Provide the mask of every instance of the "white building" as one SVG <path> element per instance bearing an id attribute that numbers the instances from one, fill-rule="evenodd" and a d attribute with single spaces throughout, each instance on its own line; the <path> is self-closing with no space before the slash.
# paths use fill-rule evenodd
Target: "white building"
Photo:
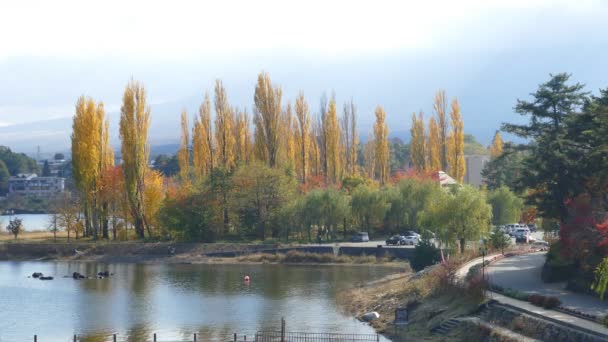
<path id="1" fill-rule="evenodd" d="M 466 172 L 464 179 L 464 183 L 479 186 L 483 185 L 484 181 L 481 173 L 485 166 L 490 160 L 490 157 L 485 155 L 465 155 Z"/>
<path id="2" fill-rule="evenodd" d="M 48 177 L 39 177 L 35 174 L 20 174 L 9 178 L 9 193 L 16 194 L 42 196 L 49 196 L 54 194 L 63 192 L 65 188 L 65 180 L 64 178 L 52 176 Z"/>

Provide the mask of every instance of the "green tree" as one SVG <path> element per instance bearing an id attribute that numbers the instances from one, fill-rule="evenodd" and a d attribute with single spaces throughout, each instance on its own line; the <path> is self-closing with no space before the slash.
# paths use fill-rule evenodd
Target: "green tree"
<path id="1" fill-rule="evenodd" d="M 26 156 L 25 154 L 21 153 L 15 153 L 11 151 L 8 147 L 0 145 L 0 160 L 4 162 L 9 172 L 9 174 L 14 176 L 20 173 L 39 173 L 39 168 L 35 160 Z"/>
<path id="2" fill-rule="evenodd" d="M 42 175 L 43 177 L 47 177 L 51 176 L 51 172 L 49 162 L 48 164 L 48 160 L 45 160 L 44 165 L 43 163 Z"/>
<path id="3" fill-rule="evenodd" d="M 359 186 L 353 191 L 351 209 L 356 220 L 362 230 L 368 232 L 371 236 L 373 232 L 379 232 L 383 230 L 383 223 L 386 212 L 390 209 L 390 203 L 387 202 L 385 195 L 381 190 L 373 189 L 368 186 Z"/>
<path id="4" fill-rule="evenodd" d="M 232 207 L 237 211 L 240 222 L 249 227 L 255 232 L 255 236 L 263 240 L 269 235 L 273 238 L 279 237 L 280 228 L 278 224 L 279 222 L 281 208 L 289 202 L 288 200 L 294 196 L 297 185 L 295 177 L 287 175 L 284 170 L 273 168 L 261 163 L 253 163 L 246 167 L 241 167 L 235 173 L 232 180 L 235 191 Z"/>
<path id="5" fill-rule="evenodd" d="M 502 129 L 505 131 L 525 139 L 533 139 L 532 143 L 521 147 L 526 149 L 529 153 L 523 158 L 521 175 L 518 179 L 518 191 L 528 188 L 543 190 L 530 192 L 527 198 L 527 203 L 536 206 L 543 217 L 557 218 L 564 221 L 569 213 L 563 201 L 572 195 L 575 187 L 568 175 L 569 170 L 573 170 L 573 162 L 569 157 L 571 142 L 567 134 L 567 120 L 581 109 L 588 95 L 583 90 L 584 86 L 579 83 L 571 85 L 567 83 L 572 75 L 561 73 L 556 75 L 552 75 L 549 81 L 540 85 L 537 91 L 532 94 L 534 100 L 530 101 L 517 100 L 516 110 L 519 114 L 530 117 L 530 121 L 526 124 L 503 124 Z"/>
<path id="6" fill-rule="evenodd" d="M 0 195 L 6 195 L 8 192 L 10 175 L 5 163 L 1 160 L 0 161 Z"/>
<path id="7" fill-rule="evenodd" d="M 492 215 L 492 211 L 491 206 L 487 204 L 485 196 L 483 192 L 470 186 L 463 186 L 450 192 L 443 191 L 436 193 L 425 210 L 421 214 L 421 224 L 431 230 L 435 229 L 437 237 L 441 242 L 452 246 L 455 242 L 459 242 L 461 254 L 464 252 L 467 241 L 477 240 L 488 232 Z"/>
<path id="8" fill-rule="evenodd" d="M 494 250 L 500 250 L 504 255 L 504 248 L 507 248 L 511 243 L 511 238 L 502 231 L 497 227 L 492 231 L 492 233 L 490 236 L 490 244 Z"/>
<path id="9" fill-rule="evenodd" d="M 159 212 L 159 223 L 168 230 L 173 238 L 179 241 L 198 242 L 213 242 L 216 238 L 216 233 L 213 228 L 217 223 L 217 219 L 220 215 L 218 208 L 213 202 L 213 196 L 210 188 L 206 185 L 201 185 L 200 187 L 189 192 L 178 196 L 167 196 Z"/>
<path id="10" fill-rule="evenodd" d="M 488 200 L 489 203 L 492 207 L 492 218 L 493 224 L 498 225 L 509 224 L 507 223 L 517 222 L 521 216 L 523 207 L 523 200 L 520 198 L 508 188 L 503 186 L 489 193 Z"/>
<path id="11" fill-rule="evenodd" d="M 520 178 L 523 169 L 522 165 L 523 159 L 526 154 L 520 147 L 514 146 L 511 144 L 505 144 L 503 151 L 500 155 L 491 157 L 490 161 L 485 165 L 482 171 L 483 178 L 488 189 L 493 190 L 500 188 L 502 186 L 506 186 L 512 189 L 519 187 L 517 183 Z"/>
<path id="12" fill-rule="evenodd" d="M 419 271 L 423 269 L 428 266 L 433 265 L 440 261 L 441 261 L 441 252 L 433 243 L 428 240 L 422 240 L 415 248 L 412 258 L 410 262 L 411 266 L 415 271 Z"/>

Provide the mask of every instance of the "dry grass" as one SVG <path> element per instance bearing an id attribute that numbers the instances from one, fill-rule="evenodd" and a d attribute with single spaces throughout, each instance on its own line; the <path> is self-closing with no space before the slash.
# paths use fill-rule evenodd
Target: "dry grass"
<path id="1" fill-rule="evenodd" d="M 241 262 L 268 263 L 300 263 L 323 264 L 382 264 L 391 263 L 394 261 L 384 258 L 377 258 L 374 256 L 336 256 L 332 254 L 324 253 L 313 253 L 294 251 L 290 251 L 285 254 L 273 254 L 263 253 L 251 254 L 237 257 L 237 260 Z"/>
<path id="2" fill-rule="evenodd" d="M 16 240 L 13 235 L 5 232 L 0 232 L 0 241 L 4 241 L 11 242 L 11 241 L 18 242 L 53 242 L 53 233 L 46 231 L 35 231 L 27 232 L 28 231 L 19 234 Z M 57 233 L 57 242 L 67 242 L 67 232 L 61 231 Z M 72 234 L 72 240 L 74 237 Z"/>

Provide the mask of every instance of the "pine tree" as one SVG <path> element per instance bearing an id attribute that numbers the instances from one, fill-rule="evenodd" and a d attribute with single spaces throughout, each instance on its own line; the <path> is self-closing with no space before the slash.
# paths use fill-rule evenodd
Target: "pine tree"
<path id="1" fill-rule="evenodd" d="M 434 109 L 437 116 L 437 120 L 439 132 L 439 146 L 441 162 L 441 169 L 445 171 L 448 169 L 448 139 L 447 139 L 449 128 L 448 129 L 447 113 L 447 103 L 446 98 L 445 91 L 441 90 L 437 91 L 434 100 Z"/>
<path id="2" fill-rule="evenodd" d="M 229 105 L 225 89 L 220 79 L 216 80 L 214 104 L 216 114 L 215 123 L 215 129 L 218 157 L 218 165 L 225 167 L 228 172 L 234 167 L 235 163 L 234 151 L 235 139 L 233 131 L 234 123 L 234 111 Z"/>
<path id="3" fill-rule="evenodd" d="M 503 151 L 503 142 L 501 136 L 500 131 L 496 131 L 492 141 L 492 145 L 490 147 L 490 155 L 493 157 L 497 157 L 501 155 Z"/>
<path id="4" fill-rule="evenodd" d="M 375 157 L 375 164 L 377 177 L 381 184 L 384 185 L 388 182 L 389 176 L 389 150 L 388 133 L 389 135 L 388 127 L 386 123 L 386 114 L 381 106 L 377 106 L 375 110 L 376 121 L 374 127 Z"/>
<path id="5" fill-rule="evenodd" d="M 441 160 L 441 152 L 440 139 L 439 128 L 437 123 L 434 117 L 429 118 L 429 130 L 427 146 L 428 157 L 427 164 L 427 168 L 431 171 L 438 171 L 442 169 Z"/>
<path id="6" fill-rule="evenodd" d="M 518 190 L 529 189 L 540 189 L 544 191 L 535 191 L 528 194 L 527 203 L 536 206 L 543 217 L 565 221 L 568 216 L 568 210 L 564 202 L 576 191 L 576 185 L 572 180 L 572 171 L 576 170 L 578 161 L 573 157 L 575 153 L 570 153 L 572 142 L 568 135 L 568 120 L 574 117 L 587 99 L 587 93 L 583 91 L 584 86 L 580 83 L 568 84 L 571 74 L 561 73 L 556 75 L 552 75 L 549 81 L 540 85 L 537 91 L 532 94 L 534 100 L 530 101 L 518 100 L 515 110 L 520 114 L 531 118 L 528 124 L 503 124 L 502 129 L 507 132 L 525 139 L 534 139 L 534 143 L 518 147 L 528 152 L 523 159 L 521 174 L 518 180 Z"/>
<path id="7" fill-rule="evenodd" d="M 308 176 L 307 172 L 309 167 L 309 160 L 310 148 L 309 144 L 310 138 L 310 128 L 311 122 L 308 105 L 301 91 L 296 100 L 295 105 L 296 119 L 296 138 L 298 154 L 297 172 L 302 183 L 306 183 L 307 176 Z"/>
<path id="8" fill-rule="evenodd" d="M 190 153 L 189 152 L 189 133 L 188 116 L 186 110 L 184 109 L 181 114 L 181 128 L 180 143 L 180 147 L 178 151 L 178 158 L 180 173 L 180 178 L 184 185 L 187 185 L 189 180 Z"/>
<path id="9" fill-rule="evenodd" d="M 150 228 L 146 222 L 145 211 L 144 193 L 145 189 L 145 179 L 149 157 L 149 149 L 147 137 L 150 120 L 150 109 L 146 102 L 146 93 L 144 87 L 138 82 L 131 80 L 126 87 L 123 97 L 123 103 L 121 109 L 120 128 L 121 150 L 123 162 L 123 170 L 125 177 L 125 185 L 136 232 L 139 238 L 143 238 L 146 229 L 151 236 Z"/>
<path id="10" fill-rule="evenodd" d="M 257 158 L 265 162 L 269 166 L 274 168 L 277 164 L 277 159 L 279 148 L 280 118 L 281 114 L 281 104 L 282 92 L 279 87 L 274 88 L 268 74 L 264 72 L 259 74 L 254 96 L 255 110 L 254 108 L 255 139 L 254 147 Z"/>
<path id="11" fill-rule="evenodd" d="M 424 113 L 420 112 L 417 117 L 415 113 L 412 114 L 411 141 L 410 146 L 410 150 L 411 160 L 414 167 L 417 171 L 425 171 L 427 168 L 426 157 L 427 159 L 426 146 L 426 139 L 424 127 L 424 121 L 423 114 Z"/>
<path id="12" fill-rule="evenodd" d="M 459 182 L 463 182 L 466 171 L 466 168 L 464 154 L 464 126 L 461 115 L 459 105 L 457 99 L 453 99 L 450 114 L 450 121 L 451 129 L 448 141 L 448 157 L 449 171 L 452 177 Z"/>

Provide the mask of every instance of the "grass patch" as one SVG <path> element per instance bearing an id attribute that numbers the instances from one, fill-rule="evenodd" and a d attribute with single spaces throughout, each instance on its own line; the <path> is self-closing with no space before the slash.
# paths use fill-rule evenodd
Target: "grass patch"
<path id="1" fill-rule="evenodd" d="M 284 254 L 278 253 L 274 254 L 262 253 L 251 254 L 237 257 L 237 260 L 243 262 L 270 263 L 303 263 L 326 264 L 382 264 L 392 262 L 392 259 L 382 258 L 377 258 L 374 256 L 337 256 L 327 253 L 314 253 L 295 251 L 290 251 Z"/>

